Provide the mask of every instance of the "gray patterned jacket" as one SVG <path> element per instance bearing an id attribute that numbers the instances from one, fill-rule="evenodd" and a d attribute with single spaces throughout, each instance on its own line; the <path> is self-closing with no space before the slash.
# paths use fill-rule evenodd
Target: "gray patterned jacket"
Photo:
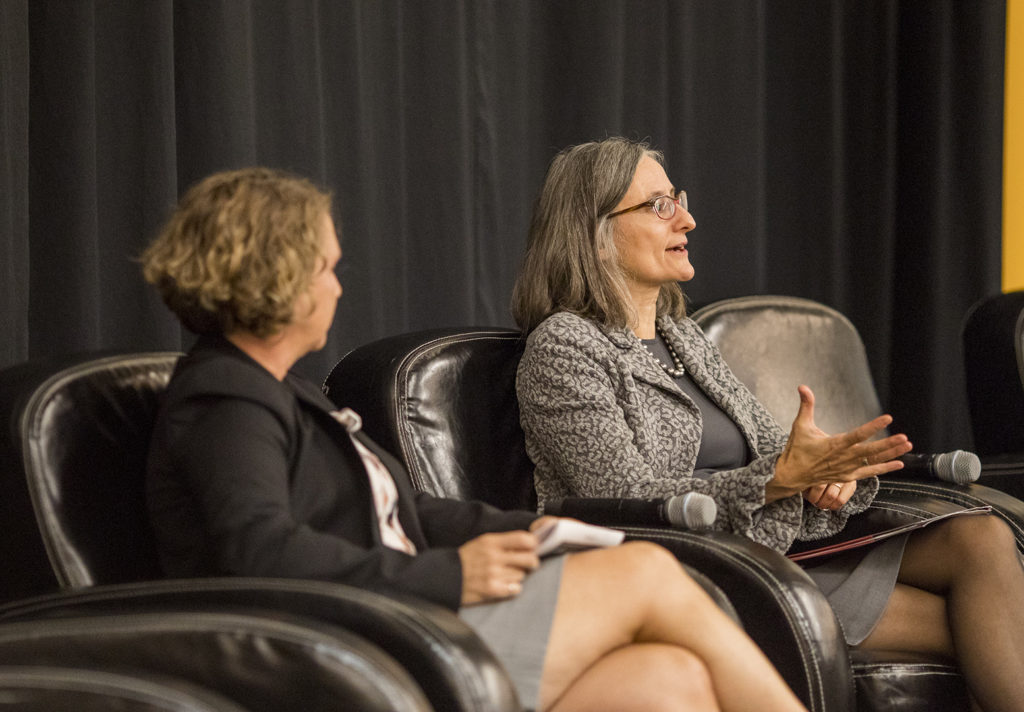
<path id="1" fill-rule="evenodd" d="M 838 513 L 807 506 L 799 494 L 765 505 L 764 486 L 773 477 L 775 464 L 788 435 L 726 365 L 719 352 L 692 320 L 661 317 L 659 322 L 694 382 L 736 422 L 754 457 L 746 467 L 718 472 L 706 480 L 692 475 L 701 439 L 702 419 L 699 409 L 643 348 L 637 337 L 628 329 L 609 330 L 573 314 L 562 312 L 550 316 L 529 336 L 517 376 L 517 390 L 528 452 L 535 465 L 535 483 L 540 503 L 565 496 L 600 497 L 666 497 L 692 491 L 710 494 L 719 506 L 715 529 L 735 532 L 782 552 L 796 539 L 816 539 L 836 533 L 844 527 L 849 515 L 866 510 L 878 489 L 877 478 L 862 480 L 855 494 Z"/>

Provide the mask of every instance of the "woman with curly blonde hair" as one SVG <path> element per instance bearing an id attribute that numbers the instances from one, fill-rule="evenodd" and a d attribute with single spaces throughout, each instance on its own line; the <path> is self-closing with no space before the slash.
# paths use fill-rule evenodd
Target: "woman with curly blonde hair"
<path id="1" fill-rule="evenodd" d="M 308 288 L 308 282 L 320 254 L 319 220 L 330 212 L 330 197 L 308 181 L 266 169 L 256 168 L 215 174 L 193 187 L 182 199 L 176 212 L 142 257 L 145 279 L 156 286 L 165 302 L 189 330 L 197 334 L 226 333 L 241 329 L 258 336 L 270 336 L 290 321 L 295 300 Z"/>

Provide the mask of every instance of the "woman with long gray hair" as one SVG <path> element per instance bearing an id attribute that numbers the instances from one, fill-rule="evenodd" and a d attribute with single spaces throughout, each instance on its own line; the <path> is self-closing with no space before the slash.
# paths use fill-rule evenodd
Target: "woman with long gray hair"
<path id="1" fill-rule="evenodd" d="M 799 410 L 788 434 L 729 369 L 715 347 L 687 315 L 680 284 L 695 276 L 688 246 L 695 225 L 686 193 L 669 181 L 660 155 L 642 142 L 611 138 L 568 148 L 554 158 L 535 206 L 524 263 L 513 293 L 513 315 L 528 338 L 516 381 L 522 421 L 540 503 L 566 497 L 667 497 L 695 491 L 714 497 L 718 511 L 715 529 L 734 532 L 785 553 L 796 539 L 816 539 L 841 532 L 850 516 L 868 508 L 878 489 L 877 476 L 901 469 L 899 457 L 912 449 L 905 434 L 875 438 L 892 420 L 884 414 L 846 433 L 827 435 L 814 424 L 814 394 L 805 385 L 798 388 Z M 829 598 L 849 644 L 869 648 L 928 652 L 957 658 L 977 702 L 986 710 L 1024 710 L 1024 577 L 1011 530 L 996 516 L 959 517 L 913 533 L 838 555 L 808 571 Z"/>

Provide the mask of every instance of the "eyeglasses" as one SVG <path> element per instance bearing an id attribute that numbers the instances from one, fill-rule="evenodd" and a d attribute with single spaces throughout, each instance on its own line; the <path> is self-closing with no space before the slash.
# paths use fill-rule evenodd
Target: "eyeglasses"
<path id="1" fill-rule="evenodd" d="M 651 207 L 660 219 L 667 220 L 671 219 L 675 214 L 677 204 L 684 210 L 688 211 L 688 205 L 686 192 L 680 189 L 675 197 L 667 195 L 658 196 L 637 205 L 610 214 L 607 218 L 611 218 L 647 207 Z"/>

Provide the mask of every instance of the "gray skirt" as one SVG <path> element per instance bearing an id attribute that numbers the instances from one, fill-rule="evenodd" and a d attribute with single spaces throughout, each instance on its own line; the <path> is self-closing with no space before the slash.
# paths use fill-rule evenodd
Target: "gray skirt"
<path id="1" fill-rule="evenodd" d="M 840 624 L 847 644 L 856 645 L 862 642 L 876 626 L 882 615 L 893 592 L 909 533 L 866 547 L 856 549 L 831 557 L 822 563 L 803 567 L 826 596 Z"/>
<path id="2" fill-rule="evenodd" d="M 458 616 L 469 625 L 487 645 L 503 665 L 513 682 L 522 705 L 528 709 L 536 709 L 539 704 L 540 683 L 548 640 L 560 588 L 565 555 L 544 558 L 540 567 L 525 579 L 522 593 L 512 598 L 496 602 L 460 608 Z"/>

